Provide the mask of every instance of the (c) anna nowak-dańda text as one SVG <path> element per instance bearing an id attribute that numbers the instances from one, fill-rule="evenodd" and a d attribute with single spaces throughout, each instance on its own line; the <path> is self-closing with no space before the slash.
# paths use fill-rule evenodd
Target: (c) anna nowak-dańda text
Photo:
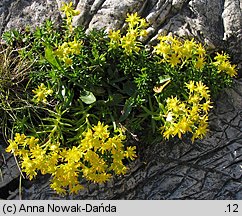
<path id="1" fill-rule="evenodd" d="M 75 204 L 77 205 L 64 205 L 48 204 L 47 206 L 41 205 L 29 205 L 21 204 L 18 210 L 18 212 L 29 212 L 33 213 L 40 212 L 63 212 L 115 212 L 117 211 L 116 206 L 109 204 L 104 205 L 102 202 L 100 205 L 87 204 L 83 205 Z"/>

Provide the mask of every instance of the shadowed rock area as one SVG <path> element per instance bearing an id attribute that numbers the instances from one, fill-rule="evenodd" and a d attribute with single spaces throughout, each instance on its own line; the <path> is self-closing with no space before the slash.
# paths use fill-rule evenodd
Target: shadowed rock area
<path id="1" fill-rule="evenodd" d="M 158 143 L 151 146 L 145 146 L 145 144 L 139 144 L 139 158 L 130 165 L 130 171 L 125 177 L 116 177 L 106 184 L 102 185 L 83 183 L 87 188 L 77 195 L 61 197 L 56 195 L 49 187 L 48 176 L 41 176 L 36 180 L 31 182 L 22 179 L 22 193 L 19 195 L 19 170 L 13 157 L 4 152 L 5 143 L 1 141 L 0 150 L 0 199 L 7 199 L 139 199 L 242 199 L 242 78 L 234 81 L 233 87 L 224 91 L 215 102 L 213 111 L 210 116 L 210 131 L 205 139 L 201 141 L 197 141 L 193 144 L 189 142 L 177 140 L 167 143 Z M 84 25 L 88 31 L 93 28 L 119 28 L 123 26 L 126 14 L 136 11 L 150 22 L 148 43 L 155 43 L 158 34 L 171 32 L 180 36 L 194 37 L 198 40 L 206 44 L 211 51 L 224 50 L 230 54 L 232 62 L 239 65 L 239 72 L 241 76 L 242 56 L 242 2 L 238 0 L 138 0 L 79 0 L 73 1 L 76 8 L 82 12 L 74 21 L 73 25 Z M 61 16 L 58 11 L 62 1 L 56 0 L 23 1 L 3 0 L 0 4 L 0 34 L 11 28 L 22 28 L 27 25 L 35 27 L 40 24 L 48 17 L 58 22 Z"/>

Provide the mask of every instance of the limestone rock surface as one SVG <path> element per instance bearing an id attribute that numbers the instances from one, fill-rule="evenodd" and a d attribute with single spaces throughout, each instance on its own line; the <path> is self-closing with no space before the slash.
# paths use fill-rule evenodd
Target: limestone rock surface
<path id="1" fill-rule="evenodd" d="M 211 116 L 211 131 L 206 139 L 197 142 L 192 145 L 185 142 L 165 143 L 157 143 L 156 145 L 147 147 L 141 154 L 138 160 L 131 165 L 129 174 L 124 177 L 117 177 L 105 185 L 99 185 L 83 183 L 87 185 L 87 189 L 72 197 L 58 197 L 49 189 L 48 176 L 40 177 L 35 182 L 22 181 L 23 190 L 21 198 L 28 199 L 158 199 L 242 199 L 242 84 L 242 79 L 236 81 L 232 89 L 227 89 L 216 102 L 216 106 Z M 138 12 L 140 16 L 146 18 L 150 25 L 147 43 L 155 43 L 158 34 L 171 32 L 180 36 L 192 37 L 206 44 L 209 49 L 213 51 L 224 50 L 230 54 L 232 62 L 239 65 L 239 74 L 242 75 L 242 0 L 236 0 L 100 0 L 74 0 L 73 4 L 75 8 L 80 10 L 80 15 L 74 19 L 73 25 L 84 25 L 87 31 L 94 28 L 122 28 L 127 13 Z M 58 23 L 63 15 L 59 11 L 62 0 L 0 0 L 0 35 L 5 31 L 14 28 L 23 29 L 25 25 L 35 27 L 43 23 L 46 18 L 50 18 Z M 18 183 L 20 173 L 14 158 L 4 152 L 4 144 L 0 144 L 1 155 L 0 160 L 0 199 L 19 199 Z"/>

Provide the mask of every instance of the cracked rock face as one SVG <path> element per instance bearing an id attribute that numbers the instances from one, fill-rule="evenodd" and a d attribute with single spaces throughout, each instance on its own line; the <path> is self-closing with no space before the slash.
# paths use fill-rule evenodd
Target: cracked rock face
<path id="1" fill-rule="evenodd" d="M 50 19 L 58 21 L 60 16 L 58 9 L 58 5 L 56 1 L 50 0 L 40 0 L 36 1 L 28 0 L 2 0 L 0 3 L 0 35 L 6 30 L 18 28 L 19 29 L 24 29 L 25 26 L 28 26 L 35 27 L 42 24 L 43 23 L 45 19 L 50 18 Z"/>
<path id="2" fill-rule="evenodd" d="M 76 196 L 72 197 L 58 197 L 48 187 L 48 176 L 41 177 L 32 183 L 22 179 L 23 188 L 22 199 L 68 199 L 72 198 L 81 199 L 242 199 L 242 84 L 242 79 L 236 81 L 232 89 L 227 89 L 216 102 L 215 108 L 210 117 L 210 124 L 211 130 L 206 139 L 190 144 L 184 141 L 182 142 L 178 140 L 172 143 L 158 143 L 152 146 L 145 147 L 138 160 L 131 165 L 129 174 L 124 177 L 117 177 L 104 185 L 90 184 L 86 189 Z M 117 0 L 74 0 L 73 5 L 82 12 L 74 19 L 73 25 L 84 25 L 87 32 L 94 28 L 122 28 L 127 13 L 137 12 L 149 22 L 149 37 L 146 43 L 155 43 L 158 34 L 171 32 L 179 36 L 192 37 L 206 44 L 211 51 L 224 50 L 229 53 L 233 62 L 239 65 L 239 74 L 242 75 L 242 0 L 236 0 Z M 40 25 L 46 18 L 50 18 L 58 23 L 62 15 L 58 10 L 64 0 L 1 0 L 0 5 L 0 36 L 4 31 L 14 28 L 22 29 L 25 25 L 34 27 Z M 1 153 L 0 160 L 1 173 L 0 178 L 0 199 L 19 199 L 18 193 L 19 171 L 14 158 L 4 152 L 5 143 L 1 143 L 0 148 Z"/>

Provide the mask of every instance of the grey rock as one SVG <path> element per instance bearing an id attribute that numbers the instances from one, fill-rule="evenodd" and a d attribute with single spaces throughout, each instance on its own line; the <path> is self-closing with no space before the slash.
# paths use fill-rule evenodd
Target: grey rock
<path id="1" fill-rule="evenodd" d="M 0 35 L 5 31 L 12 29 L 23 29 L 27 26 L 34 27 L 41 25 L 47 18 L 49 18 L 54 21 L 58 21 L 60 15 L 57 2 L 53 0 L 40 0 L 36 1 L 30 0 L 32 1 L 24 0 L 3 0 L 0 4 Z"/>
<path id="2" fill-rule="evenodd" d="M 122 26 L 126 17 L 127 13 L 131 13 L 140 10 L 145 0 L 138 0 L 140 1 L 132 0 L 125 0 L 121 1 L 113 0 L 96 0 L 90 8 L 89 12 L 89 16 L 91 16 L 90 22 L 88 24 L 88 31 L 89 31 L 94 28 L 98 29 L 102 28 L 113 29 L 118 28 Z M 81 0 L 79 4 L 82 2 Z M 85 19 L 85 17 L 82 18 Z"/>
<path id="3" fill-rule="evenodd" d="M 4 148 L 0 145 L 0 153 L 1 151 L 0 160 L 0 189 L 1 187 L 0 197 L 1 199 L 5 199 L 9 198 L 13 193 L 14 195 L 15 198 L 17 194 L 18 193 L 14 193 L 14 192 L 19 185 L 20 171 L 17 163 L 16 160 L 11 154 L 7 153 L 4 152 Z"/>
<path id="4" fill-rule="evenodd" d="M 130 172 L 123 177 L 115 177 L 109 182 L 103 185 L 89 184 L 83 181 L 86 188 L 77 195 L 62 197 L 56 195 L 49 187 L 49 176 L 39 176 L 37 180 L 30 182 L 23 179 L 22 194 L 22 199 L 242 199 L 242 178 L 241 174 L 242 146 L 242 79 L 235 81 L 232 89 L 226 89 L 216 101 L 214 110 L 210 117 L 210 124 L 211 130 L 205 140 L 192 143 L 177 140 L 172 143 L 158 143 L 154 145 L 142 147 L 146 149 L 135 162 L 130 165 Z M 232 62 L 238 64 L 240 69 L 239 74 L 242 75 L 242 0 L 124 0 L 76 0 L 72 3 L 81 13 L 74 19 L 73 26 L 82 25 L 86 28 L 87 32 L 94 28 L 118 29 L 124 26 L 125 17 L 127 13 L 137 12 L 149 22 L 147 43 L 155 43 L 158 35 L 162 33 L 172 33 L 179 36 L 192 37 L 206 44 L 211 51 L 217 51 L 224 50 L 230 54 Z M 64 15 L 58 11 L 62 4 L 63 0 L 1 0 L 0 5 L 0 35 L 5 31 L 14 28 L 22 29 L 26 26 L 35 27 L 43 23 L 46 18 L 50 18 L 58 24 L 60 17 Z M 14 158 L 6 154 L 6 161 L 0 160 L 1 175 L 0 182 L 0 198 L 19 199 L 18 179 L 20 174 Z M 1 154 L 5 151 L 0 148 Z"/>

